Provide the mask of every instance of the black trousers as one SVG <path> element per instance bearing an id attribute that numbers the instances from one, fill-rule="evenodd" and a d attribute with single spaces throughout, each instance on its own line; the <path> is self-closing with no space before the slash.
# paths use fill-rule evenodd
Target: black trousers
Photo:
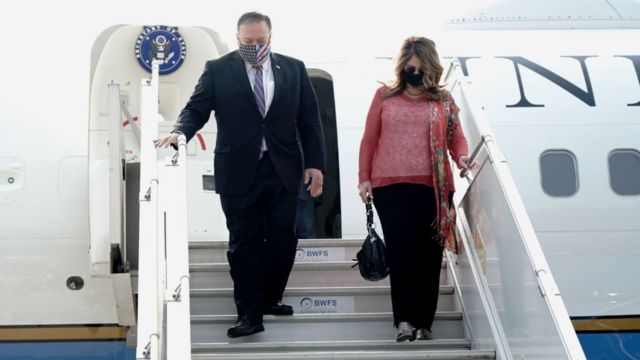
<path id="1" fill-rule="evenodd" d="M 230 235 L 227 256 L 230 266 L 230 271 L 234 284 L 234 298 L 239 316 L 248 316 L 255 321 L 262 321 L 262 307 L 272 305 L 281 300 L 294 262 L 297 243 L 295 232 L 298 194 L 287 192 L 275 172 L 267 151 L 259 163 L 253 183 L 248 192 L 239 196 L 220 196 L 221 202 Z"/>
<path id="2" fill-rule="evenodd" d="M 435 237 L 438 233 L 433 226 L 437 213 L 437 209 L 434 188 L 424 185 L 405 183 L 400 183 L 373 189 L 373 201 L 381 222 L 390 270 L 391 292 L 394 324 L 397 328 L 399 322 L 410 322 L 414 327 L 431 329 L 436 311 L 439 293 L 439 282 L 443 252 L 443 248 Z"/>

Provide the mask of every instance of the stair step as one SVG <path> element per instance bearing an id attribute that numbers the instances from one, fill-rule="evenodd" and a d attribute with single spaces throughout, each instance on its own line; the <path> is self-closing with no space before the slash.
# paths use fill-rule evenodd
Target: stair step
<path id="1" fill-rule="evenodd" d="M 349 246 L 361 245 L 364 238 L 347 237 L 349 238 L 331 238 L 309 239 L 298 239 L 298 245 L 304 244 L 306 246 L 344 246 L 345 244 Z M 219 239 L 199 240 L 194 240 L 189 242 L 189 247 L 198 248 L 213 248 L 228 249 L 228 239 Z"/>
<path id="2" fill-rule="evenodd" d="M 364 239 L 353 239 L 346 238 L 342 239 L 298 239 L 298 247 L 360 247 Z M 197 241 L 189 241 L 189 249 L 221 249 L 225 250 L 228 249 L 228 240 L 224 239 L 217 239 L 219 240 Z"/>
<path id="3" fill-rule="evenodd" d="M 287 288 L 284 294 L 283 302 L 293 306 L 295 313 L 301 314 L 306 313 L 366 313 L 391 311 L 390 286 L 359 286 L 357 287 L 332 287 L 310 288 L 305 287 Z M 191 315 L 218 314 L 236 314 L 236 308 L 233 299 L 233 288 L 223 288 L 221 289 L 191 289 Z M 453 286 L 443 285 L 440 289 L 440 294 L 438 302 L 438 311 L 455 311 L 455 302 L 453 294 Z"/>
<path id="4" fill-rule="evenodd" d="M 434 350 L 404 351 L 361 351 L 317 352 L 308 353 L 304 352 L 268 353 L 243 353 L 215 355 L 199 354 L 192 355 L 193 359 L 237 360 L 243 359 L 245 360 L 254 359 L 258 360 L 305 359 L 317 360 L 332 359 L 350 359 L 373 360 L 377 359 L 410 360 L 437 359 L 442 360 L 464 360 L 495 359 L 495 351 L 467 350 Z"/>
<path id="5" fill-rule="evenodd" d="M 352 261 L 356 258 L 356 254 L 360 249 L 364 239 L 300 239 L 298 243 L 295 262 L 321 262 L 344 261 Z M 226 263 L 227 259 L 226 252 L 228 248 L 228 240 L 217 240 L 215 241 L 197 241 L 189 243 L 189 255 L 190 263 Z"/>
<path id="6" fill-rule="evenodd" d="M 264 315 L 264 324 L 291 323 L 315 323 L 340 321 L 359 322 L 366 322 L 372 320 L 383 320 L 392 319 L 392 314 L 387 312 L 380 313 L 366 313 L 358 314 L 354 313 L 348 314 L 298 314 L 290 316 L 284 316 Z M 233 324 L 236 320 L 236 315 L 191 315 L 191 323 L 212 323 Z M 462 313 L 458 311 L 449 311 L 447 312 L 437 312 L 435 316 L 436 320 L 462 320 Z"/>
<path id="7" fill-rule="evenodd" d="M 469 349 L 471 345 L 469 340 L 463 339 L 436 339 L 428 341 L 418 341 L 398 343 L 394 340 L 355 341 L 308 341 L 286 342 L 255 343 L 251 342 L 245 343 L 231 343 L 227 342 L 215 343 L 196 343 L 192 344 L 192 353 L 214 353 L 218 354 L 243 352 L 247 353 L 251 352 L 255 353 L 278 352 L 300 352 L 304 351 L 308 352 L 327 351 L 355 351 L 364 349 L 369 350 L 399 350 L 408 351 L 442 349 Z"/>
<path id="8" fill-rule="evenodd" d="M 301 287 L 291 287 L 287 288 L 284 294 L 286 296 L 309 296 L 313 295 L 317 296 L 322 295 L 332 295 L 336 296 L 343 295 L 390 295 L 390 286 L 354 286 L 352 287 L 321 287 L 317 288 Z M 218 289 L 191 289 L 192 296 L 233 296 L 233 288 L 220 288 Z M 442 285 L 440 288 L 440 294 L 452 294 L 454 290 L 453 286 L 449 285 Z"/>
<path id="9" fill-rule="evenodd" d="M 236 315 L 192 315 L 191 322 L 192 343 L 211 342 L 282 342 L 305 341 L 372 340 L 386 340 L 395 338 L 392 313 L 362 313 L 360 314 L 296 314 L 292 316 L 264 316 L 265 331 L 254 335 L 229 340 L 226 336 L 226 330 L 233 325 L 236 319 Z M 432 330 L 435 338 L 440 339 L 463 339 L 462 313 L 455 312 L 437 312 Z"/>
<path id="10" fill-rule="evenodd" d="M 348 261 L 352 260 L 362 244 L 363 239 L 299 239 L 297 247 L 296 260 L 298 262 Z M 206 241 L 190 242 L 189 247 L 189 257 L 191 262 L 224 262 L 227 260 L 226 253 L 228 246 L 228 240 L 217 240 L 215 241 Z"/>
<path id="11" fill-rule="evenodd" d="M 376 282 L 370 282 L 363 279 L 356 268 L 352 268 L 354 261 L 329 261 L 325 262 L 294 263 L 292 272 L 289 277 L 288 286 L 295 287 L 359 286 L 374 285 L 389 285 L 389 278 Z M 219 288 L 232 287 L 233 285 L 229 272 L 229 265 L 226 263 L 190 263 L 191 283 L 191 288 Z M 440 284 L 448 284 L 446 271 L 442 271 L 440 275 Z"/>

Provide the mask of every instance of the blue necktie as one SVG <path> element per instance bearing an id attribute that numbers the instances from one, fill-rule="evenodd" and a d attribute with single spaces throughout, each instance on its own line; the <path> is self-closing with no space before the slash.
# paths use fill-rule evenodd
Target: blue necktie
<path id="1" fill-rule="evenodd" d="M 253 66 L 256 71 L 255 76 L 253 90 L 259 110 L 264 119 L 266 113 L 266 102 L 264 90 L 263 80 L 262 65 Z M 265 139 L 263 138 L 260 145 L 259 160 L 263 157 L 264 152 L 267 150 L 266 145 Z"/>

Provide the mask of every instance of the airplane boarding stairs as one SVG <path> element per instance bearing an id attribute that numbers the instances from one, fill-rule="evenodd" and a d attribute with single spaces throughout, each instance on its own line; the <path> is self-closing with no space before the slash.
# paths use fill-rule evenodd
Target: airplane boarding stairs
<path id="1" fill-rule="evenodd" d="M 394 339 L 388 278 L 379 282 L 370 282 L 362 279 L 357 269 L 351 268 L 355 254 L 361 245 L 361 240 L 333 239 L 299 240 L 298 255 L 282 302 L 294 306 L 295 314 L 291 316 L 264 316 L 265 332 L 237 339 L 227 339 L 226 331 L 236 320 L 229 269 L 226 259 L 227 240 L 190 243 L 191 304 L 191 319 L 192 359 L 199 359 L 495 359 L 495 351 L 470 350 L 471 344 L 465 335 L 461 312 L 457 305 L 456 295 L 446 267 L 443 262 L 438 310 L 433 328 L 435 340 L 396 344 Z M 330 260 L 305 261 L 305 254 L 322 253 L 332 254 Z"/>
<path id="2" fill-rule="evenodd" d="M 236 320 L 229 269 L 226 259 L 226 238 L 189 243 L 186 216 L 186 142 L 182 136 L 175 156 L 160 161 L 150 141 L 157 136 L 157 63 L 153 68 L 152 80 L 143 80 L 139 226 L 137 359 L 505 359 L 585 359 L 584 355 L 512 178 L 481 111 L 473 101 L 473 92 L 457 64 L 453 63 L 446 79 L 461 109 L 460 116 L 477 165 L 458 181 L 455 202 L 459 216 L 458 227 L 462 240 L 459 256 L 446 252 L 442 266 L 439 303 L 433 329 L 434 339 L 397 344 L 394 340 L 388 279 L 378 282 L 366 282 L 351 265 L 362 240 L 350 239 L 300 240 L 298 253 L 283 301 L 295 307 L 294 316 L 264 316 L 265 332 L 230 340 L 225 332 Z M 327 253 L 323 260 L 305 255 Z"/>

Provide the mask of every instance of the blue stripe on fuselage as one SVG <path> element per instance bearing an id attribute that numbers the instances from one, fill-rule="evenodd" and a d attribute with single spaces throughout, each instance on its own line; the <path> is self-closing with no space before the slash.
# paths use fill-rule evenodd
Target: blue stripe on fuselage
<path id="1" fill-rule="evenodd" d="M 9 343 L 0 343 L 0 359 L 5 360 L 112 360 L 135 360 L 135 349 L 128 349 L 125 341 L 75 341 L 73 342 L 31 342 Z"/>
<path id="2" fill-rule="evenodd" d="M 586 332 L 577 334 L 586 356 L 590 360 L 636 360 L 640 359 L 640 332 Z"/>

